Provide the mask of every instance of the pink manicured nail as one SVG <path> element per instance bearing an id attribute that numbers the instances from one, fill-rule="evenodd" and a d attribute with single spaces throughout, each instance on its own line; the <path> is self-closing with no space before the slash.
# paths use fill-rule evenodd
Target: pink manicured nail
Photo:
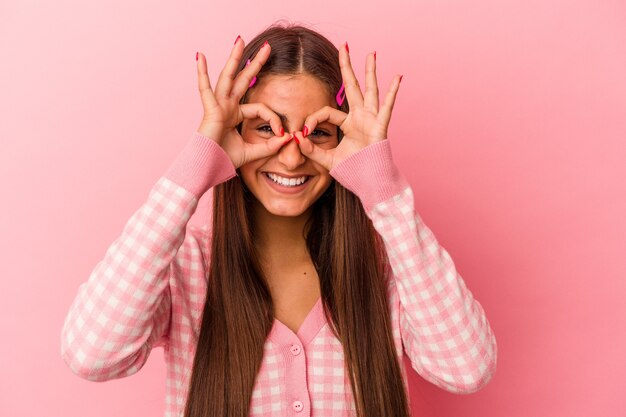
<path id="1" fill-rule="evenodd" d="M 308 127 L 305 125 L 302 132 L 303 132 L 303 136 L 306 137 L 308 134 Z"/>
<path id="2" fill-rule="evenodd" d="M 299 143 L 300 145 L 300 142 L 296 135 L 294 133 L 293 137 L 298 145 Z"/>
<path id="3" fill-rule="evenodd" d="M 261 48 L 265 47 L 268 43 L 267 39 L 262 46 Z"/>
<path id="4" fill-rule="evenodd" d="M 376 50 L 374 53 L 374 58 L 376 61 Z"/>
<path id="5" fill-rule="evenodd" d="M 236 44 L 240 37 L 240 35 L 238 35 L 234 43 L 235 44 Z"/>
<path id="6" fill-rule="evenodd" d="M 198 52 L 196 52 L 196 58 L 195 58 L 197 62 L 198 58 Z"/>
<path id="7" fill-rule="evenodd" d="M 284 129 L 285 128 L 281 127 L 280 134 L 280 136 L 284 136 Z"/>
<path id="8" fill-rule="evenodd" d="M 345 44 L 347 52 L 349 53 L 349 49 L 347 41 L 346 42 Z"/>

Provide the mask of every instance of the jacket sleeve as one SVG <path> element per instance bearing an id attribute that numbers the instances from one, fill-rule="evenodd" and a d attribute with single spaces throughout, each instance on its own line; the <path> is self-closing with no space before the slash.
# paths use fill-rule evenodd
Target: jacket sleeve
<path id="1" fill-rule="evenodd" d="M 195 132 L 185 147 L 166 172 L 150 190 L 147 200 L 127 221 L 120 236 L 111 244 L 102 260 L 97 263 L 87 280 L 81 284 L 65 318 L 61 332 L 61 356 L 72 372 L 88 380 L 101 381 L 132 375 L 143 367 L 153 347 L 167 344 L 170 321 L 171 303 L 169 282 L 173 261 L 184 241 L 191 245 L 192 238 L 186 239 L 187 223 L 197 206 L 198 200 L 207 189 L 236 175 L 235 169 L 229 157 L 217 143 Z"/>
<path id="2" fill-rule="evenodd" d="M 391 278 L 398 292 L 400 315 L 400 331 L 403 345 L 414 370 L 427 380 L 445 390 L 456 393 L 471 393 L 479 390 L 489 382 L 495 373 L 497 357 L 496 340 L 483 308 L 468 289 L 447 251 L 443 248 L 415 210 L 413 192 L 407 180 L 401 175 L 393 161 L 388 139 L 370 145 L 349 157 L 331 170 L 330 174 L 343 185 L 359 197 L 375 228 L 383 239 L 391 268 Z M 369 175 L 363 175 L 366 168 Z"/>

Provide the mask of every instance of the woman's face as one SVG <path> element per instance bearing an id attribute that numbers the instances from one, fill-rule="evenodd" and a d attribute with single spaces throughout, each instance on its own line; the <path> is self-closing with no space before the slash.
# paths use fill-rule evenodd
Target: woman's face
<path id="1" fill-rule="evenodd" d="M 274 155 L 247 163 L 239 168 L 243 181 L 261 205 L 270 213 L 280 216 L 298 216 L 306 212 L 331 184 L 333 179 L 325 168 L 303 155 L 294 139 L 285 145 Z M 250 89 L 248 103 L 262 102 L 281 117 L 285 132 L 301 131 L 307 116 L 327 105 L 332 106 L 332 98 L 321 81 L 308 74 L 300 74 L 295 76 L 271 75 L 260 80 Z M 262 119 L 244 119 L 241 132 L 244 141 L 251 143 L 266 141 L 274 135 L 268 122 Z M 315 130 L 306 136 L 320 147 L 327 149 L 335 148 L 338 144 L 337 127 L 327 121 L 317 125 Z M 285 181 L 296 180 L 299 184 L 302 177 L 306 177 L 305 182 L 296 186 L 280 184 Z"/>

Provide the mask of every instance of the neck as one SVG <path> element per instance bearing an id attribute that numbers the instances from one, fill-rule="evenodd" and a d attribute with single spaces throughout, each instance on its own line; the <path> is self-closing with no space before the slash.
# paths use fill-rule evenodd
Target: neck
<path id="1" fill-rule="evenodd" d="M 257 207 L 255 214 L 256 244 L 262 256 L 267 259 L 275 259 L 282 260 L 286 262 L 293 261 L 295 262 L 300 260 L 304 257 L 308 257 L 308 252 L 304 235 L 304 230 L 305 224 L 311 214 L 311 209 L 298 216 L 278 216 L 269 212 L 263 207 Z"/>

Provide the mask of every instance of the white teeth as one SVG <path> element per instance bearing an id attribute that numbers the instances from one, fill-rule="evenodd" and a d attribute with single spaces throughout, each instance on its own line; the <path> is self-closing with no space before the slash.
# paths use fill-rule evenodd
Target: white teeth
<path id="1" fill-rule="evenodd" d="M 267 176 L 275 182 L 284 186 L 294 186 L 299 185 L 307 181 L 309 177 L 307 176 L 303 176 L 299 178 L 292 178 L 290 179 L 281 177 L 276 175 L 272 173 L 266 173 Z"/>

